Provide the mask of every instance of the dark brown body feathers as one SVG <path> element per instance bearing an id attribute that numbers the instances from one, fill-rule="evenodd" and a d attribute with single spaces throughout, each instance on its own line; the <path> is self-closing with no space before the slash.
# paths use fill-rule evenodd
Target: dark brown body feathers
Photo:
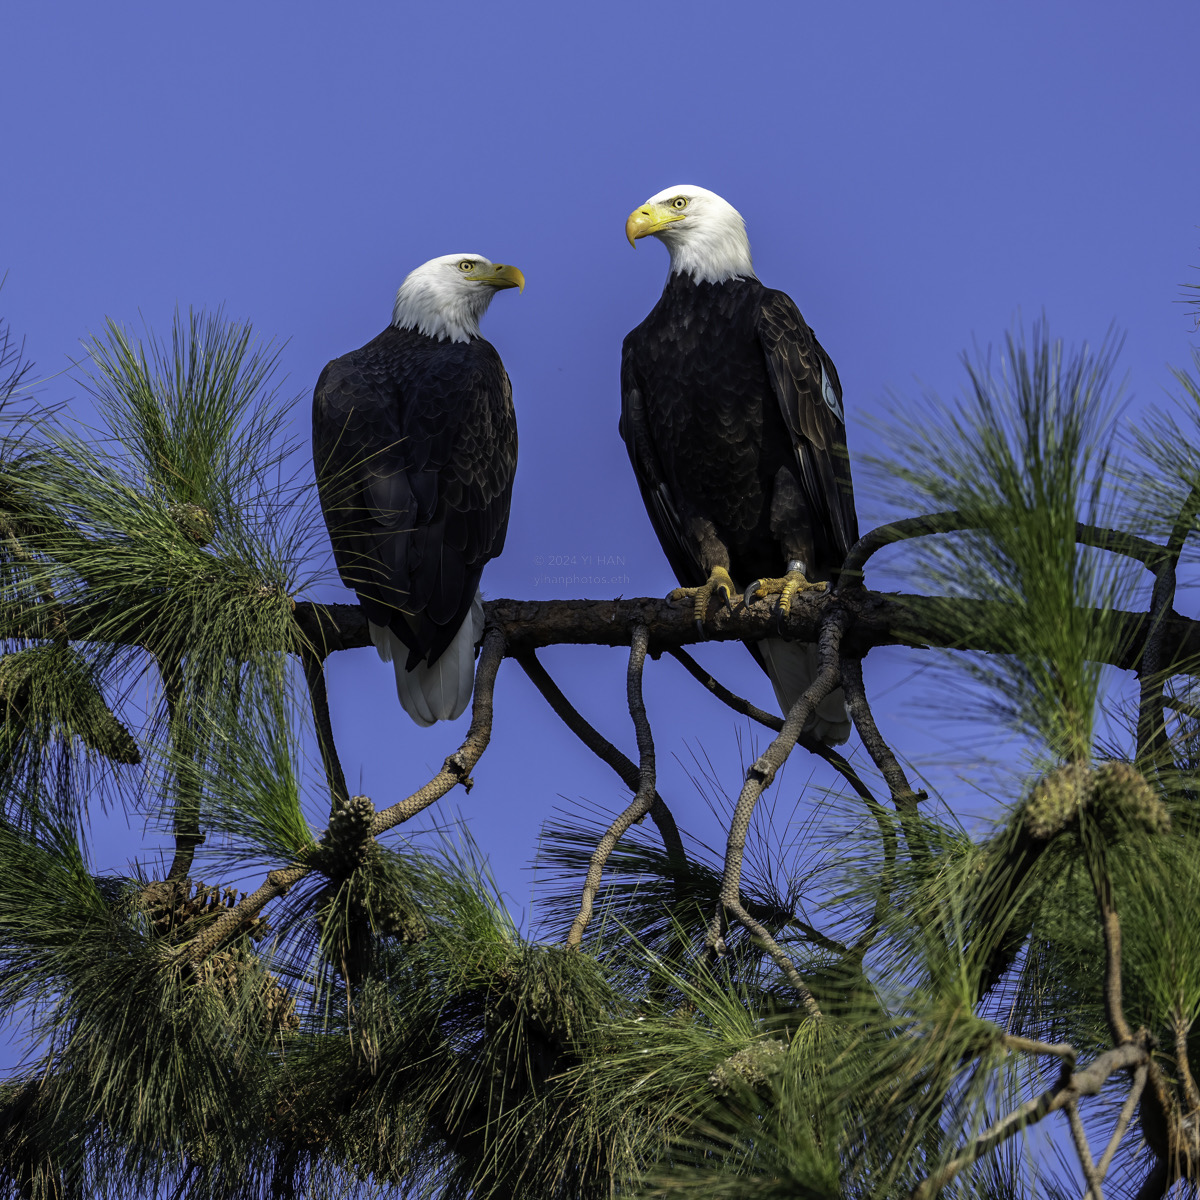
<path id="1" fill-rule="evenodd" d="M 390 628 L 409 650 L 409 669 L 421 661 L 435 662 L 452 640 L 471 607 L 485 563 L 501 552 L 506 534 L 517 453 L 517 434 L 509 380 L 495 348 L 481 337 L 465 342 L 440 341 L 417 332 L 389 327 L 367 345 L 328 363 L 317 382 L 313 407 L 313 450 L 320 498 L 340 577 L 355 592 L 370 621 Z"/>
<path id="2" fill-rule="evenodd" d="M 810 580 L 829 579 L 858 537 L 840 388 L 835 367 L 789 297 L 750 278 L 702 284 L 675 273 L 649 316 L 626 337 L 623 349 L 621 430 L 652 524 L 681 585 L 704 584 L 714 566 L 724 566 L 741 588 L 760 577 L 781 575 L 789 559 L 803 560 Z"/>

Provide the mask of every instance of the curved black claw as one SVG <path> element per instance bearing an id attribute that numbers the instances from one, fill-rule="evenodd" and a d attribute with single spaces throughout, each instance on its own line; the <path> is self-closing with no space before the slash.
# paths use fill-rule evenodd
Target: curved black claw
<path id="1" fill-rule="evenodd" d="M 732 580 L 723 567 L 716 567 L 710 574 L 706 583 L 697 587 L 681 587 L 674 589 L 667 598 L 674 601 L 686 599 L 692 599 L 694 618 L 698 635 L 703 639 L 706 635 L 704 629 L 704 623 L 710 601 L 715 597 L 720 604 L 732 605 L 735 588 Z"/>
<path id="2" fill-rule="evenodd" d="M 743 595 L 743 601 L 744 605 L 749 606 L 753 601 L 755 594 L 760 589 L 761 580 L 754 580 L 746 589 Z"/>

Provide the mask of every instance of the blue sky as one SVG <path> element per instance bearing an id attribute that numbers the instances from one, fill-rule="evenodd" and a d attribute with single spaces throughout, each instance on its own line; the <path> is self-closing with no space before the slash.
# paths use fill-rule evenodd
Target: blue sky
<path id="1" fill-rule="evenodd" d="M 307 432 L 311 389 L 324 362 L 371 339 L 389 320 L 394 289 L 408 270 L 433 255 L 472 250 L 523 269 L 527 291 L 499 295 L 483 326 L 512 375 L 522 449 L 506 551 L 483 577 L 489 596 L 662 595 L 675 583 L 647 523 L 617 430 L 620 341 L 651 307 L 666 277 L 666 250 L 650 241 L 627 246 L 623 220 L 644 198 L 675 182 L 716 189 L 745 214 L 761 279 L 792 294 L 840 368 L 855 459 L 882 446 L 867 421 L 929 387 L 949 395 L 961 380 L 960 353 L 1044 312 L 1054 332 L 1075 343 L 1123 330 L 1131 410 L 1158 400 L 1196 339 L 1179 296 L 1200 262 L 1200 156 L 1194 111 L 1200 11 L 1193 2 L 820 3 L 493 4 L 231 4 L 69 4 L 8 6 L 4 21 L 5 182 L 0 203 L 1 305 L 43 377 L 61 371 L 105 318 L 167 330 L 175 305 L 218 307 L 279 340 L 298 431 Z M 443 812 L 462 810 L 516 908 L 528 905 L 537 828 L 565 794 L 617 812 L 625 793 L 572 739 L 511 662 L 501 669 L 494 738 L 469 795 L 452 794 Z M 419 731 L 396 705 L 389 668 L 362 651 L 335 656 L 330 668 L 333 714 L 348 777 L 382 807 L 418 787 L 459 742 L 466 723 Z M 726 788 L 737 792 L 739 723 L 668 661 L 649 664 L 646 686 L 664 793 L 683 824 L 717 837 L 685 769 L 702 746 Z M 621 652 L 563 647 L 542 656 L 580 708 L 631 753 Z M 941 734 L 911 701 L 924 685 L 904 682 L 919 655 L 875 652 L 866 666 L 886 735 L 921 758 L 938 750 Z M 726 682 L 772 708 L 771 688 L 741 646 L 703 647 L 699 655 Z M 98 827 L 98 861 L 119 869 L 140 846 L 140 819 Z M 86 408 L 79 386 L 63 375 L 44 383 L 42 397 Z M 607 560 L 604 586 L 546 580 L 585 569 L 584 557 Z M 886 509 L 863 479 L 858 504 L 864 530 Z M 810 770 L 795 762 L 781 786 L 793 798 Z M 974 754 L 978 733 L 958 728 L 956 753 Z"/>

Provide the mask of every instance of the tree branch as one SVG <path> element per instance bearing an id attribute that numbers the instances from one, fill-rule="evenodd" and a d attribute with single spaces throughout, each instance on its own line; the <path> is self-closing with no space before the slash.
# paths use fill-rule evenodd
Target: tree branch
<path id="1" fill-rule="evenodd" d="M 1078 1110 L 1078 1103 L 1072 1099 L 1066 1107 L 1070 1129 L 1084 1177 L 1089 1186 L 1088 1193 L 1097 1200 L 1103 1200 L 1102 1177 L 1098 1172 Z"/>
<path id="2" fill-rule="evenodd" d="M 284 894 L 314 869 L 302 863 L 293 863 L 287 867 L 270 871 L 265 880 L 255 891 L 244 896 L 237 905 L 223 910 L 215 920 L 194 938 L 180 945 L 180 953 L 193 965 L 199 964 L 226 941 L 257 916 L 268 903 Z"/>
<path id="3" fill-rule="evenodd" d="M 634 625 L 646 625 L 655 648 L 665 650 L 702 641 L 742 641 L 781 636 L 801 642 L 816 642 L 824 613 L 836 603 L 854 614 L 853 627 L 846 632 L 843 650 L 860 659 L 873 647 L 887 645 L 947 648 L 988 653 L 1009 653 L 1014 649 L 1005 631 L 1011 627 L 1010 607 L 1000 602 L 872 592 L 856 589 L 836 596 L 810 591 L 797 596 L 786 616 L 765 600 L 714 609 L 706 619 L 703 637 L 697 631 L 689 605 L 650 597 L 608 601 L 588 600 L 527 601 L 500 599 L 484 602 L 488 623 L 502 631 L 509 655 L 556 644 L 628 646 Z M 322 639 L 331 652 L 370 646 L 366 617 L 356 605 L 320 605 L 300 600 L 294 614 L 305 636 Z M 1200 674 L 1200 622 L 1169 613 L 1163 620 L 1163 670 L 1173 673 Z M 1094 611 L 1094 620 L 1108 620 L 1114 629 L 1114 651 L 1105 661 L 1119 669 L 1134 670 L 1140 665 L 1141 648 L 1152 625 L 1146 613 Z M 72 639 L 85 638 L 85 633 L 71 627 Z"/>
<path id="4" fill-rule="evenodd" d="M 985 528 L 959 511 L 946 511 L 904 519 L 878 527 L 860 538 L 850 551 L 839 573 L 838 590 L 854 587 L 862 578 L 864 565 L 878 551 L 897 542 L 919 537 Z M 1076 523 L 1076 542 L 1080 544 L 1106 550 L 1138 561 L 1152 571 L 1156 571 L 1164 555 L 1170 553 L 1169 549 L 1128 533 Z"/>
<path id="5" fill-rule="evenodd" d="M 1120 919 L 1114 903 L 1112 884 L 1107 867 L 1106 849 L 1101 834 L 1083 825 L 1082 830 L 1087 864 L 1100 913 L 1105 949 L 1105 967 L 1104 1000 L 1106 1017 L 1114 1043 L 1121 1045 L 1133 1041 L 1134 1035 L 1128 1024 L 1123 1009 L 1122 968 L 1122 935 Z"/>
<path id="6" fill-rule="evenodd" d="M 516 660 L 555 713 L 588 749 L 614 770 L 628 789 L 636 795 L 640 780 L 639 768 L 601 734 L 576 710 L 532 651 L 516 655 Z M 682 867 L 686 862 L 686 855 L 678 827 L 670 810 L 656 790 L 649 814 L 659 830 L 669 860 Z"/>
<path id="7" fill-rule="evenodd" d="M 406 799 L 377 813 L 372 826 L 372 836 L 377 837 L 387 830 L 408 820 L 443 796 L 460 782 L 469 791 L 473 783 L 469 775 L 489 743 L 492 729 L 494 688 L 499 666 L 505 655 L 504 634 L 494 626 L 485 631 L 476 671 L 472 717 L 466 737 L 459 750 L 445 760 L 442 770 L 430 782 Z"/>
<path id="8" fill-rule="evenodd" d="M 1140 676 L 1137 741 L 1137 759 L 1140 763 L 1149 756 L 1156 758 L 1165 754 L 1167 748 L 1162 695 L 1165 678 L 1163 667 L 1164 618 L 1172 612 L 1176 590 L 1178 561 L 1200 505 L 1200 483 L 1192 487 L 1181 509 L 1160 560 L 1155 567 L 1155 579 L 1149 609 L 1150 629 L 1144 644 Z"/>
<path id="9" fill-rule="evenodd" d="M 331 797 L 331 812 L 348 800 L 349 794 L 332 730 L 323 660 L 311 646 L 304 646 L 301 651 L 302 664 L 311 700 L 314 724 Z"/>
<path id="10" fill-rule="evenodd" d="M 696 629 L 692 609 L 684 604 L 651 597 L 614 600 L 494 600 L 485 602 L 486 621 L 504 634 L 508 655 L 557 644 L 628 646 L 634 624 L 646 625 L 655 648 L 664 651 L 702 641 L 752 641 L 771 636 L 809 643 L 817 641 L 822 617 L 832 604 L 841 604 L 854 614 L 854 625 L 847 633 L 843 650 L 859 659 L 877 645 L 947 648 L 988 653 L 1011 653 L 1009 606 L 1001 602 L 876 592 L 853 588 L 835 595 L 810 591 L 797 596 L 786 616 L 765 600 L 715 609 L 707 618 L 702 636 Z M 326 604 L 297 600 L 293 614 L 301 636 L 328 653 L 371 646 L 366 617 L 356 604 Z M 1161 622 L 1162 673 L 1200 675 L 1200 622 L 1168 612 Z M 114 638 L 107 607 L 98 597 L 61 606 L 66 635 L 72 640 L 143 646 L 142 635 L 133 630 Z M 1093 611 L 1092 619 L 1109 621 L 1115 648 L 1103 661 L 1122 670 L 1138 670 L 1144 643 L 1154 624 L 1145 613 Z M 51 635 L 39 606 L 33 606 L 11 630 L 11 636 L 41 639 Z M 297 651 L 297 635 L 288 633 L 277 645 L 261 645 L 262 650 Z"/>
<path id="11" fill-rule="evenodd" d="M 811 713 L 838 684 L 838 651 L 845 630 L 852 620 L 850 612 L 835 605 L 827 612 L 819 636 L 820 670 L 810 686 L 792 707 L 780 732 L 767 749 L 749 768 L 730 825 L 720 899 L 721 907 L 710 925 L 707 941 L 711 949 L 719 953 L 723 947 L 723 912 L 731 912 L 741 925 L 762 943 L 800 996 L 803 1006 L 812 1018 L 821 1018 L 820 1008 L 791 961 L 767 930 L 747 913 L 740 900 L 740 880 L 746 836 L 757 801 L 786 761 Z"/>
<path id="12" fill-rule="evenodd" d="M 963 1148 L 957 1156 L 919 1184 L 911 1193 L 911 1200 L 930 1200 L 963 1169 L 998 1145 L 1023 1129 L 1084 1096 L 1097 1094 L 1109 1077 L 1120 1071 L 1149 1063 L 1149 1051 L 1139 1042 L 1130 1042 L 1103 1053 L 1082 1071 L 1071 1073 L 1068 1068 L 1055 1086 L 1021 1105 Z"/>
<path id="13" fill-rule="evenodd" d="M 1109 1142 L 1097 1166 L 1097 1172 L 1102 1183 L 1135 1111 L 1146 1082 L 1149 1067 L 1144 1064 L 1137 1068 L 1131 1089 L 1123 1105 Z M 1103 1200 L 1089 1189 L 1083 1200 Z"/>
<path id="14" fill-rule="evenodd" d="M 1003 1040 L 1006 1048 L 1016 1051 L 1039 1055 L 1050 1055 L 1058 1057 L 1066 1061 L 1069 1069 L 1073 1070 L 1076 1060 L 1077 1051 L 1074 1046 L 1064 1043 L 1055 1044 L 1047 1043 L 1014 1035 L 1006 1035 Z"/>
<path id="15" fill-rule="evenodd" d="M 475 766 L 490 740 L 492 722 L 494 685 L 499 665 L 504 656 L 503 636 L 496 629 L 487 629 L 477 665 L 471 725 L 459 750 L 448 758 L 437 776 L 405 800 L 376 813 L 371 829 L 372 838 L 409 819 L 447 793 L 458 783 L 471 787 L 470 770 Z M 282 895 L 316 868 L 304 862 L 295 862 L 287 867 L 271 871 L 262 885 L 234 906 L 223 911 L 212 924 L 180 948 L 190 962 L 198 963 L 251 920 L 272 900 Z"/>
<path id="16" fill-rule="evenodd" d="M 867 700 L 863 681 L 861 660 L 843 654 L 840 669 L 843 690 L 850 713 L 861 740 L 887 783 L 896 809 L 901 814 L 915 814 L 917 803 L 926 797 L 926 793 L 913 791 L 901 766 L 879 731 Z"/>
<path id="17" fill-rule="evenodd" d="M 891 892 L 887 884 L 894 859 L 895 841 L 882 818 L 879 803 L 846 758 L 817 738 L 802 732 L 796 743 L 810 753 L 826 762 L 841 774 L 865 803 L 879 822 L 885 845 L 885 865 L 874 916 L 871 923 L 852 948 L 827 937 L 794 916 L 787 922 L 788 926 L 799 929 L 808 940 L 832 952 L 844 955 L 854 954 L 859 962 L 871 943 L 874 930 L 879 926 Z M 672 648 L 667 652 L 679 662 L 692 677 L 734 711 L 778 732 L 783 730 L 784 720 L 752 704 L 723 685 L 682 648 Z"/>
<path id="18" fill-rule="evenodd" d="M 568 947 L 578 947 L 591 916 L 595 896 L 599 890 L 603 867 L 620 838 L 634 822 L 649 811 L 654 799 L 656 769 L 654 745 L 642 695 L 642 677 L 649 639 L 645 627 L 637 627 L 633 634 L 627 673 L 627 697 L 629 709 L 635 727 L 639 751 L 639 775 L 637 791 L 632 802 L 612 824 L 593 853 L 584 885 L 580 908 L 568 934 L 567 943 Z"/>
<path id="19" fill-rule="evenodd" d="M 1200 1113 L 1200 1092 L 1191 1069 L 1188 1045 L 1188 1035 L 1190 1031 L 1190 1025 L 1183 1012 L 1180 1003 L 1175 1004 L 1172 1014 L 1172 1029 L 1174 1037 L 1177 1067 L 1184 1096 L 1190 1114 Z"/>

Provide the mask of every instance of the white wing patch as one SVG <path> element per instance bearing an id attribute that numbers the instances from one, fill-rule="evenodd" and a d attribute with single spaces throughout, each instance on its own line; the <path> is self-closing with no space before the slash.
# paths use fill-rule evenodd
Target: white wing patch
<path id="1" fill-rule="evenodd" d="M 829 378 L 824 363 L 822 363 L 821 388 L 823 400 L 839 421 L 844 421 L 843 409 Z"/>

